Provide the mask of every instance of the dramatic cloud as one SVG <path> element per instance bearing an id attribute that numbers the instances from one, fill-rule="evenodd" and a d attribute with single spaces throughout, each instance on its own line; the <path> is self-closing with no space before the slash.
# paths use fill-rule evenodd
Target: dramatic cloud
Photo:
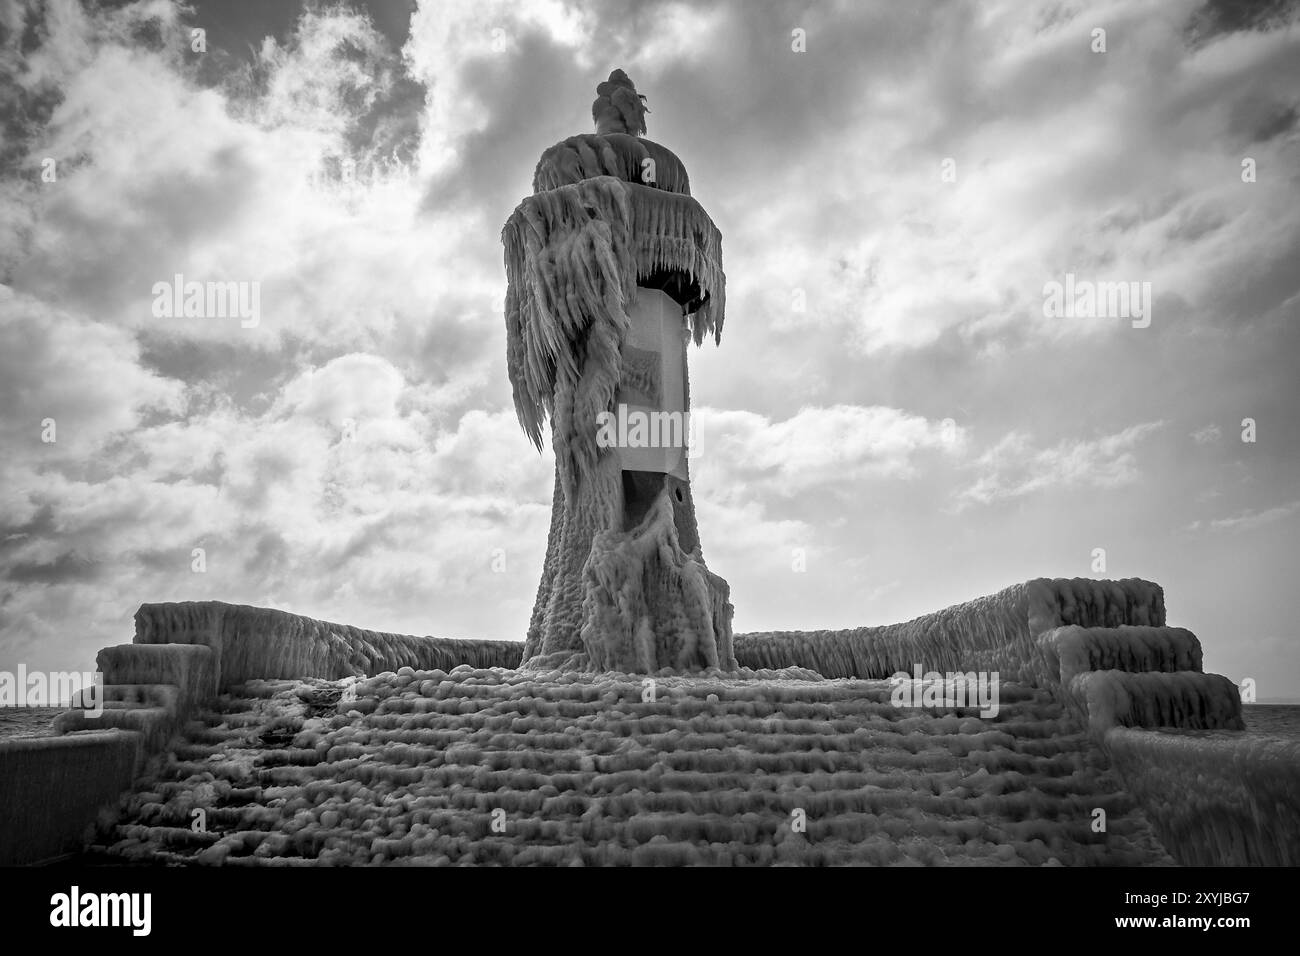
<path id="1" fill-rule="evenodd" d="M 1212 423 L 1192 432 L 1191 436 L 1197 444 L 1210 444 L 1219 441 L 1222 436 L 1221 430 L 1217 424 Z"/>
<path id="2" fill-rule="evenodd" d="M 962 500 L 986 503 L 1002 498 L 1015 497 L 1045 490 L 1057 486 L 1069 488 L 1088 486 L 1100 488 L 1116 488 L 1136 481 L 1139 475 L 1133 449 L 1148 435 L 1162 426 L 1161 421 L 1132 426 L 1115 434 L 1092 440 L 1065 441 L 1048 448 L 1036 449 L 1027 435 L 1017 432 L 1009 434 L 975 461 L 974 466 L 981 475 L 974 484 L 961 493 Z"/>
<path id="3" fill-rule="evenodd" d="M 1228 531 L 1239 532 L 1252 531 L 1286 519 L 1300 511 L 1300 501 L 1293 501 L 1286 504 L 1259 511 L 1248 510 L 1232 517 L 1212 520 L 1208 522 L 1195 522 L 1190 526 L 1190 530 L 1198 530 L 1204 526 L 1214 531 Z"/>
<path id="4" fill-rule="evenodd" d="M 842 406 L 823 408 L 805 407 L 784 421 L 773 422 L 755 413 L 704 408 L 697 411 L 702 474 L 707 477 L 714 466 L 726 472 L 729 480 L 766 481 L 768 489 L 787 495 L 803 494 L 814 488 L 827 488 L 838 483 L 850 484 L 864 480 L 910 478 L 915 472 L 917 454 L 928 450 L 958 455 L 966 445 L 966 433 L 952 421 L 932 421 L 891 408 Z"/>
<path id="5" fill-rule="evenodd" d="M 1246 16 L 1219 2 L 925 4 L 459 0 L 415 5 L 410 17 L 357 5 L 134 2 L 0 3 L 0 505 L 0 664 L 82 668 L 100 645 L 126 640 L 137 603 L 202 597 L 263 604 L 395 631 L 520 639 L 540 575 L 552 488 L 552 457 L 532 450 L 515 422 L 505 370 L 500 230 L 547 145 L 590 128 L 595 83 L 622 66 L 649 98 L 648 134 L 683 158 L 697 196 L 725 234 L 729 316 L 721 348 L 691 349 L 691 386 L 703 442 L 692 471 L 709 565 L 730 581 L 739 629 L 848 626 L 908 617 L 1037 575 L 1091 575 L 1091 550 L 1105 546 L 1116 573 L 1152 576 L 1207 647 L 1207 668 L 1235 676 L 1262 660 L 1251 640 L 1292 626 L 1282 576 L 1300 557 L 1290 525 L 1300 449 L 1300 322 L 1300 37 L 1293 4 Z M 1045 316 L 1044 284 L 1066 278 L 1151 283 L 1150 326 L 1119 315 Z M 258 293 L 259 314 L 168 315 L 154 289 L 177 278 Z M 1300 682 L 1300 658 L 1271 644 L 1270 670 Z M 193 49 L 191 29 L 206 28 L 207 52 Z M 1244 418 L 1257 422 L 1255 441 L 1237 435 Z"/>

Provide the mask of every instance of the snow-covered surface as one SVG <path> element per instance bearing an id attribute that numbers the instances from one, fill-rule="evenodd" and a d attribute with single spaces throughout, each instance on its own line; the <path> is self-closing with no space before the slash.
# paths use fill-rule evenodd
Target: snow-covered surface
<path id="1" fill-rule="evenodd" d="M 311 677 L 333 678 L 370 673 L 398 666 L 453 667 L 464 662 L 480 666 L 514 666 L 519 661 L 520 645 L 516 642 L 453 639 L 392 634 L 332 623 L 273 609 L 208 601 L 144 604 L 137 612 L 135 645 L 196 644 L 209 645 L 216 657 L 221 687 L 252 679 Z M 127 646 L 102 652 L 138 653 Z"/>
<path id="2" fill-rule="evenodd" d="M 661 272 L 681 272 L 696 282 L 709 300 L 692 315 L 696 343 L 709 333 L 720 339 L 725 309 L 725 276 L 721 265 L 721 234 L 703 208 L 691 197 L 603 175 L 536 193 L 520 202 L 502 230 L 507 278 L 506 316 L 508 369 L 521 426 L 539 448 L 542 424 L 549 414 L 574 446 L 578 472 L 594 461 L 596 413 L 610 410 L 619 376 L 619 348 L 628 326 L 627 306 L 634 299 L 637 280 Z"/>
<path id="3" fill-rule="evenodd" d="M 339 702 L 348 685 L 325 682 L 256 682 L 220 700 L 155 779 L 145 781 L 126 801 L 122 822 L 97 847 L 118 859 L 257 865 L 399 863 L 1028 864 L 1145 864 L 1170 862 L 1148 825 L 1077 721 L 1046 690 L 1004 684 L 998 718 L 894 708 L 886 681 L 829 681 L 799 670 L 659 679 L 651 701 L 643 678 L 619 674 L 534 673 L 461 667 L 450 672 L 401 670 L 350 684 L 356 700 Z M 204 809 L 208 833 L 193 831 L 194 809 Z M 1106 810 L 1106 832 L 1091 830 L 1096 808 Z"/>
<path id="4" fill-rule="evenodd" d="M 598 421 L 614 411 L 638 280 L 671 272 L 688 278 L 703 301 L 690 316 L 696 343 L 708 332 L 720 337 L 726 302 L 720 233 L 702 207 L 688 195 L 601 175 L 541 190 L 518 205 L 505 226 L 507 364 L 518 418 L 527 436 L 540 448 L 543 426 L 549 418 L 556 461 L 556 479 L 546 557 L 522 657 L 525 661 L 591 653 L 585 635 L 601 635 L 593 644 L 597 657 L 611 666 L 656 668 L 666 661 L 691 661 L 685 666 L 732 665 L 729 614 L 713 615 L 706 629 L 698 607 L 711 611 L 726 583 L 708 572 L 698 543 L 686 551 L 648 525 L 635 539 L 660 542 L 648 555 L 631 546 L 619 455 L 598 443 Z M 677 519 L 689 525 L 692 542 L 699 540 L 687 481 Z M 646 660 L 643 639 L 630 637 L 666 623 L 670 628 L 654 640 L 663 647 Z M 608 601 L 610 585 L 624 594 L 617 607 Z M 590 565 L 600 554 L 614 561 L 607 568 Z M 610 616 L 623 618 L 641 608 L 626 628 Z M 601 535 L 602 550 L 592 550 Z"/>
<path id="5" fill-rule="evenodd" d="M 533 188 L 536 193 L 600 176 L 611 176 L 628 182 L 643 183 L 648 160 L 653 162 L 656 188 L 689 196 L 690 187 L 688 174 L 680 160 L 671 150 L 653 141 L 628 134 L 615 132 L 604 134 L 582 134 L 568 138 L 547 149 L 541 156 L 534 173 Z"/>
<path id="6" fill-rule="evenodd" d="M 998 671 L 1003 678 L 1051 685 L 1059 682 L 1060 662 L 1050 661 L 1037 641 L 1040 634 L 1073 624 L 1086 628 L 1163 627 L 1165 622 L 1163 594 L 1159 585 L 1144 580 L 1036 579 L 899 624 L 813 632 L 757 632 L 736 636 L 737 660 L 747 666 L 779 667 L 801 665 L 832 677 L 884 677 L 919 665 L 927 671 Z"/>
<path id="7" fill-rule="evenodd" d="M 1054 669 L 1058 672 L 1060 685 L 1067 686 L 1075 676 L 1088 671 L 1119 670 L 1134 672 L 1153 672 L 1198 671 L 1202 670 L 1202 652 L 1199 640 L 1188 630 L 1179 628 L 1123 625 L 1118 627 L 1082 627 L 1070 625 L 1049 631 L 1039 636 L 1038 643 L 1047 658 L 1048 674 Z"/>
<path id="8" fill-rule="evenodd" d="M 679 543 L 669 491 L 666 485 L 645 519 L 633 532 L 606 531 L 596 534 L 585 569 L 586 588 L 581 636 L 586 655 L 580 669 L 653 673 L 667 667 L 684 673 L 719 667 L 731 670 L 734 659 L 731 628 L 732 609 L 727 582 L 710 572 L 696 556 L 685 554 Z"/>
<path id="9" fill-rule="evenodd" d="M 1117 726 L 1127 727 L 1242 730 L 1240 691 L 1227 677 L 1193 671 L 1132 673 L 1115 670 L 1085 672 L 1074 677 L 1066 690 L 1066 696 L 1085 709 L 1093 732 L 1101 734 Z"/>
<path id="10" fill-rule="evenodd" d="M 1176 733 L 1117 728 L 1107 733 L 1104 741 L 1114 763 L 1160 833 L 1164 843 L 1180 863 L 1191 865 L 1300 865 L 1300 740 L 1260 734 L 1182 731 Z"/>

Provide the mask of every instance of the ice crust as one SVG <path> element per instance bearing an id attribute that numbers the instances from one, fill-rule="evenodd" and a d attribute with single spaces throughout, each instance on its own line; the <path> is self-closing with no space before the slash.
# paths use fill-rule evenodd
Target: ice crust
<path id="1" fill-rule="evenodd" d="M 585 591 L 581 637 L 587 656 L 581 667 L 594 670 L 651 673 L 667 668 L 680 672 L 734 667 L 731 627 L 732 610 L 727 583 L 680 547 L 668 490 L 666 486 L 642 523 L 633 532 L 605 531 L 596 534 L 585 568 Z"/>
<path id="2" fill-rule="evenodd" d="M 1243 730 L 1239 689 L 1225 676 L 1191 671 L 1173 673 L 1153 672 L 1133 673 L 1116 670 L 1086 672 L 1074 676 L 1065 691 L 1068 698 L 1086 709 L 1094 733 L 1103 733 L 1116 726 L 1169 728 Z"/>
<path id="3" fill-rule="evenodd" d="M 233 865 L 398 864 L 967 864 L 1072 865 L 1169 863 L 1168 856 L 1077 720 L 1047 691 L 1010 683 L 997 720 L 981 720 L 968 710 L 924 711 L 892 707 L 888 681 L 826 680 L 792 671 L 659 679 L 650 702 L 644 677 L 463 668 L 385 673 L 353 684 L 356 700 L 339 702 L 345 685 L 327 682 L 254 682 L 221 699 L 156 778 L 144 781 L 125 802 L 121 822 L 97 841 L 101 850 L 124 860 Z M 205 809 L 208 833 L 190 829 L 193 808 Z M 1093 810 L 1107 811 L 1107 833 L 1092 832 Z M 806 815 L 806 833 L 794 829 L 795 810 Z"/>
<path id="4" fill-rule="evenodd" d="M 595 461 L 595 414 L 611 409 L 620 370 L 619 349 L 628 327 L 627 307 L 634 297 L 637 280 L 661 272 L 681 272 L 697 282 L 706 301 L 691 317 L 697 344 L 710 332 L 719 340 L 725 311 L 725 278 L 721 261 L 721 235 L 708 215 L 692 197 L 600 175 L 537 193 L 520 202 L 502 231 L 507 279 L 507 364 L 517 412 L 526 435 L 540 448 L 542 424 L 550 414 L 574 448 L 574 477 Z"/>
<path id="5" fill-rule="evenodd" d="M 616 453 L 597 444 L 599 415 L 613 411 L 622 373 L 622 348 L 630 327 L 629 307 L 637 293 L 637 281 L 668 272 L 690 277 L 702 300 L 690 318 L 697 345 L 709 331 L 719 338 L 726 304 L 720 233 L 701 206 L 688 195 L 601 175 L 544 189 L 520 203 L 505 226 L 507 361 L 517 415 L 526 435 L 540 448 L 543 424 L 549 419 L 556 466 L 551 525 L 543 568 L 523 653 L 524 662 L 564 655 L 581 667 L 578 655 L 593 655 L 608 666 L 657 668 L 662 660 L 690 661 L 684 667 L 732 666 L 729 608 L 722 579 L 708 572 L 699 546 L 684 552 L 674 536 L 659 534 L 652 521 L 639 531 L 625 528 L 623 478 Z M 643 638 L 650 621 L 672 629 L 648 643 Z M 680 512 L 698 541 L 688 493 Z M 597 618 L 612 629 L 592 644 L 592 621 Z M 682 607 L 659 604 L 680 588 L 688 603 Z M 647 554 L 633 542 L 653 539 L 660 543 Z M 719 611 L 701 618 L 700 606 Z M 642 582 L 652 591 L 633 594 Z"/>
<path id="6" fill-rule="evenodd" d="M 481 666 L 516 666 L 520 650 L 517 642 L 419 637 L 371 631 L 271 609 L 208 601 L 144 604 L 137 610 L 135 646 L 159 644 L 200 644 L 209 646 L 217 658 L 215 668 L 223 688 L 252 679 L 312 677 L 335 678 L 367 674 L 397 666 L 452 667 L 465 663 Z M 114 657 L 141 653 L 128 650 L 105 650 Z"/>
<path id="7" fill-rule="evenodd" d="M 1088 671 L 1119 670 L 1134 672 L 1202 671 L 1202 652 L 1199 640 L 1189 630 L 1178 628 L 1123 625 L 1111 628 L 1070 625 L 1049 631 L 1039 636 L 1038 645 L 1047 658 L 1048 674 L 1056 667 L 1060 684 L 1069 685 L 1074 676 Z"/>
<path id="8" fill-rule="evenodd" d="M 812 668 L 829 677 L 885 677 L 918 664 L 928 671 L 998 670 L 1004 678 L 1054 685 L 1060 682 L 1060 662 L 1051 661 L 1037 640 L 1045 632 L 1070 625 L 1089 628 L 1164 627 L 1165 619 L 1163 592 L 1157 584 L 1139 579 L 1100 581 L 1089 579 L 1037 579 L 900 624 L 807 632 L 757 632 L 736 636 L 736 659 L 747 666 L 777 667 L 798 665 Z"/>
<path id="9" fill-rule="evenodd" d="M 690 195 L 689 177 L 683 164 L 671 150 L 651 140 L 625 133 L 583 134 L 568 138 L 544 151 L 536 167 L 533 182 L 534 192 L 540 192 L 602 176 L 611 176 L 627 182 L 645 184 L 646 160 L 653 161 L 656 188 L 670 192 Z"/>
<path id="10" fill-rule="evenodd" d="M 1243 736 L 1231 733 L 1163 732 L 1117 728 L 1105 734 L 1106 747 L 1114 763 L 1160 833 L 1164 844 L 1180 863 L 1187 865 L 1300 865 L 1300 742 L 1267 736 Z"/>

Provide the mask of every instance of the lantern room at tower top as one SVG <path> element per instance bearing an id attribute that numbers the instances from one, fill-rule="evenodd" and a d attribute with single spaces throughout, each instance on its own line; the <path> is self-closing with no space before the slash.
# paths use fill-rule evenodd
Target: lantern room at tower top
<path id="1" fill-rule="evenodd" d="M 709 331 L 719 342 L 726 300 L 719 231 L 691 193 L 686 168 L 672 151 L 644 138 L 646 101 L 621 69 L 599 85 L 592 113 L 597 132 L 570 137 L 543 152 L 534 175 L 534 194 L 519 204 L 505 226 L 507 360 L 517 413 L 525 433 L 540 448 L 542 424 L 549 419 L 557 469 L 548 549 L 524 651 L 524 661 L 586 669 L 643 672 L 733 669 L 729 588 L 704 564 L 690 483 L 688 337 L 700 344 Z M 663 422 L 678 424 L 668 445 L 656 439 Z"/>

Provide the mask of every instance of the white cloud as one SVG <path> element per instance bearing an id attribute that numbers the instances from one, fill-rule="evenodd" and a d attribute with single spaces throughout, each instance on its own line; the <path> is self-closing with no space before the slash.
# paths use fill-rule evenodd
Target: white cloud
<path id="1" fill-rule="evenodd" d="M 899 480 L 914 475 L 918 455 L 927 452 L 955 455 L 963 452 L 967 439 L 965 430 L 951 421 L 931 420 L 893 408 L 839 405 L 828 407 L 805 407 L 786 420 L 774 421 L 753 412 L 702 408 L 695 411 L 699 424 L 701 458 L 694 471 L 711 477 L 717 468 L 720 485 L 740 484 L 761 486 L 765 492 L 786 496 L 869 480 Z"/>
<path id="2" fill-rule="evenodd" d="M 605 3 L 422 3 L 400 57 L 349 7 L 308 13 L 295 35 L 262 45 L 248 73 L 218 87 L 186 56 L 188 15 L 161 0 L 106 9 L 53 0 L 40 30 L 15 29 L 0 51 L 0 115 L 25 117 L 2 149 L 17 165 L 0 180 L 0 273 L 13 289 L 0 303 L 3 421 L 0 654 L 21 647 L 61 666 L 84 666 L 98 646 L 127 639 L 135 602 L 202 597 L 263 604 L 389 629 L 474 636 L 521 637 L 536 589 L 549 515 L 553 460 L 530 449 L 508 407 L 498 230 L 546 145 L 589 128 L 592 87 L 615 66 L 627 68 L 652 102 L 651 134 L 688 163 L 695 193 L 726 236 L 730 315 L 722 350 L 692 350 L 692 387 L 706 447 L 693 469 L 705 555 L 731 583 L 745 627 L 856 620 L 873 600 L 910 615 L 1070 563 L 1104 519 L 1113 553 L 1180 569 L 1169 594 L 1192 591 L 1210 560 L 1157 533 L 1186 523 L 1180 504 L 1203 488 L 1245 487 L 1252 498 L 1214 530 L 1245 530 L 1288 517 L 1296 456 L 1284 441 L 1245 449 L 1228 480 L 1180 442 L 1151 441 L 1161 420 L 1230 421 L 1252 409 L 1292 407 L 1294 376 L 1281 332 L 1297 294 L 1286 256 L 1300 243 L 1294 130 L 1259 136 L 1300 78 L 1300 32 L 1282 29 L 1220 34 L 1192 51 L 1183 30 L 1193 4 L 994 4 L 980 8 L 853 4 L 808 9 L 809 53 L 790 54 L 788 12 L 766 6 Z M 1041 285 L 1069 270 L 1082 277 L 1152 280 L 1158 329 L 1041 317 Z M 153 319 L 150 286 L 180 271 L 188 278 L 261 281 L 263 323 Z M 365 132 L 376 123 L 413 131 L 409 161 L 373 183 L 363 173 L 393 141 Z M 1066 496 L 1077 505 L 1050 542 L 986 502 L 1044 515 Z M 1232 562 L 1263 590 L 1270 570 L 1295 563 L 1285 544 Z M 1273 632 L 1290 620 L 1285 605 L 1242 593 Z M 1096 18 L 1111 25 L 1112 52 L 1099 59 L 1085 49 Z M 1151 422 L 1099 437 L 1098 425 L 1135 407 Z M 314 176 L 350 156 L 363 171 L 354 185 Z M 1226 388 L 1183 390 L 1159 370 L 1178 369 Z M 43 185 L 31 174 L 45 154 L 59 158 L 59 182 Z M 46 414 L 59 419 L 58 446 L 33 444 Z M 41 109 L 7 111 L 11 89 L 39 95 Z M 1222 535 L 1213 545 L 1271 548 L 1272 538 Z M 1242 184 L 1238 164 L 1247 148 L 1261 170 L 1258 183 Z M 189 550 L 209 549 L 207 576 L 189 573 Z M 791 549 L 808 550 L 810 572 L 791 574 Z M 939 161 L 956 159 L 957 182 L 940 182 Z M 141 43 L 146 21 L 161 28 L 164 44 Z M 491 573 L 492 549 L 507 551 L 508 572 Z M 790 310 L 794 286 L 808 294 L 807 313 Z M 1149 522 L 1126 543 L 1133 512 Z"/>
<path id="3" fill-rule="evenodd" d="M 978 475 L 974 483 L 958 494 L 959 502 L 985 504 L 1002 499 L 1018 497 L 1054 487 L 1073 488 L 1115 488 L 1135 482 L 1140 475 L 1133 448 L 1161 427 L 1164 422 L 1156 421 L 1131 426 L 1117 433 L 1090 440 L 1066 440 L 1047 448 L 1035 448 L 1030 436 L 1022 432 L 1011 432 L 971 463 Z"/>
<path id="4" fill-rule="evenodd" d="M 91 460 L 105 442 L 138 426 L 144 413 L 154 410 L 177 412 L 183 408 L 182 383 L 166 380 L 140 367 L 139 347 L 132 336 L 124 330 L 60 311 L 40 301 L 0 285 L 0 405 L 4 410 L 0 430 L 6 449 L 6 464 L 33 460 L 46 461 Z M 54 443 L 41 442 L 42 421 L 48 418 L 55 421 Z"/>
<path id="5" fill-rule="evenodd" d="M 1193 440 L 1198 444 L 1211 444 L 1219 441 L 1222 435 L 1221 428 L 1216 424 L 1212 423 L 1196 430 L 1190 434 Z"/>
<path id="6" fill-rule="evenodd" d="M 1300 501 L 1293 501 L 1288 503 L 1262 510 L 1248 509 L 1228 518 L 1210 520 L 1206 525 L 1198 521 L 1189 526 L 1189 530 L 1198 530 L 1204 526 L 1213 531 L 1241 532 L 1252 531 L 1286 519 L 1300 511 Z"/>

